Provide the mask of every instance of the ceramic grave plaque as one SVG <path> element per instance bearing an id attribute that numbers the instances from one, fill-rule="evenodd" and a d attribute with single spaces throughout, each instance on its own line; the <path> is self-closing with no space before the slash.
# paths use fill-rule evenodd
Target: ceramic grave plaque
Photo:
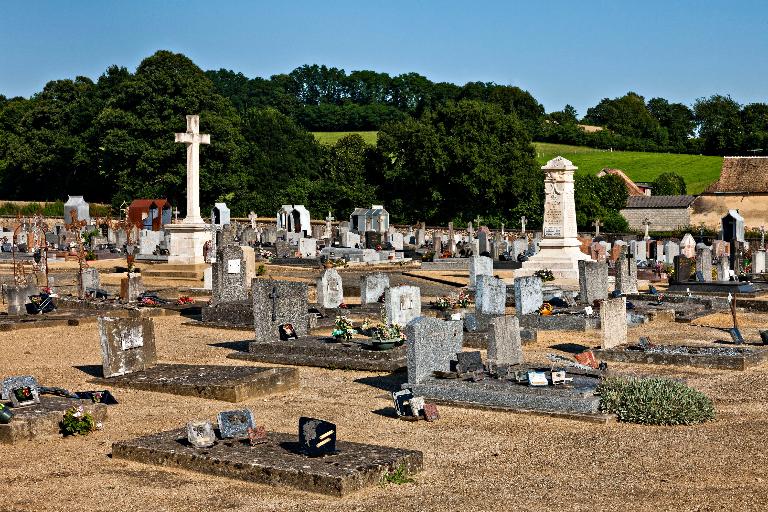
<path id="1" fill-rule="evenodd" d="M 35 378 L 31 376 L 16 376 L 5 378 L 2 383 L 2 398 L 11 401 L 13 407 L 22 407 L 39 403 L 39 386 Z"/>
<path id="2" fill-rule="evenodd" d="M 225 411 L 218 413 L 218 422 L 220 433 L 222 439 L 229 438 L 245 438 L 248 434 L 248 430 L 255 427 L 255 422 L 252 411 L 248 409 Z"/>
<path id="3" fill-rule="evenodd" d="M 299 443 L 302 451 L 307 455 L 312 457 L 332 454 L 336 452 L 336 425 L 322 420 L 306 417 L 301 417 L 299 421 Z"/>
<path id="4" fill-rule="evenodd" d="M 196 448 L 209 448 L 215 444 L 216 438 L 214 430 L 210 421 L 192 421 L 187 424 L 187 439 L 190 444 Z"/>

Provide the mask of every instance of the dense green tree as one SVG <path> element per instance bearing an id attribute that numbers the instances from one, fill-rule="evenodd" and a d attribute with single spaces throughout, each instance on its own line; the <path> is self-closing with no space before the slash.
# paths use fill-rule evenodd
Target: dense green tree
<path id="1" fill-rule="evenodd" d="M 667 137 L 670 145 L 675 151 L 684 152 L 688 144 L 689 139 L 693 136 L 695 129 L 695 122 L 693 113 L 689 107 L 679 103 L 669 103 L 666 99 L 660 98 L 652 98 L 648 103 L 648 109 L 651 114 L 667 132 Z"/>
<path id="2" fill-rule="evenodd" d="M 463 101 L 447 104 L 427 113 L 420 119 L 385 125 L 379 133 L 378 150 L 382 156 L 380 174 L 375 181 L 380 187 L 379 193 L 392 208 L 397 220 L 412 222 L 420 220 L 443 223 L 453 220 L 466 222 L 478 215 L 499 222 L 505 220 L 510 226 L 510 211 L 522 202 L 540 206 L 543 189 L 543 174 L 537 169 L 529 136 L 520 121 L 513 114 L 504 114 L 498 106 L 474 101 Z"/>
<path id="3" fill-rule="evenodd" d="M 764 103 L 754 103 L 745 106 L 742 110 L 741 115 L 742 125 L 745 132 L 743 143 L 743 148 L 746 153 L 760 155 L 764 155 L 768 154 L 768 104 Z"/>
<path id="4" fill-rule="evenodd" d="M 687 187 L 683 178 L 679 175 L 673 172 L 668 172 L 660 175 L 653 181 L 652 189 L 653 195 L 658 196 L 681 195 L 687 194 Z"/>
<path id="5" fill-rule="evenodd" d="M 575 196 L 577 219 L 577 225 L 583 230 L 588 231 L 592 229 L 592 224 L 596 219 L 600 219 L 606 232 L 622 232 L 627 230 L 627 221 L 617 212 L 626 206 L 628 192 L 625 183 L 618 177 L 610 174 L 600 177 L 589 174 L 580 174 L 575 177 Z"/>
<path id="6" fill-rule="evenodd" d="M 647 139 L 661 145 L 666 144 L 666 133 L 661 128 L 659 121 L 655 119 L 648 109 L 642 96 L 633 92 L 629 92 L 622 97 L 611 99 L 605 98 L 597 105 L 589 109 L 583 121 L 586 124 L 596 125 L 605 127 L 621 135 L 637 139 Z"/>
<path id="7" fill-rule="evenodd" d="M 699 136 L 703 142 L 703 149 L 705 153 L 715 155 L 738 154 L 742 146 L 744 134 L 740 116 L 741 106 L 729 96 L 714 95 L 710 97 L 698 99 L 694 106 L 694 112 L 699 131 Z"/>

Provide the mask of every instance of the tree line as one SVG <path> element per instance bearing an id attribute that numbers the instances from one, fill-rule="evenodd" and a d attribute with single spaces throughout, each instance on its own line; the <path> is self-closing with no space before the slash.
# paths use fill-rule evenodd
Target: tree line
<path id="1" fill-rule="evenodd" d="M 393 77 L 371 72 L 350 73 L 317 66 L 303 66 L 289 74 L 254 80 L 230 71 L 203 71 L 185 56 L 162 50 L 143 60 L 133 74 L 123 67 L 111 66 L 95 81 L 85 77 L 52 81 L 30 99 L 0 97 L 0 189 L 5 197 L 51 202 L 77 193 L 94 202 L 117 204 L 137 198 L 166 198 L 183 208 L 185 188 L 185 147 L 174 142 L 173 133 L 186 131 L 185 114 L 201 114 L 201 132 L 212 134 L 212 144 L 201 148 L 201 204 L 226 201 L 235 215 L 245 216 L 251 210 L 270 216 L 283 204 L 305 204 L 317 219 L 331 211 L 338 219 L 347 216 L 352 208 L 376 202 L 385 204 L 396 222 L 463 223 L 478 216 L 491 225 L 516 226 L 522 214 L 534 225 L 540 223 L 543 206 L 543 176 L 536 163 L 531 142 L 553 126 L 569 127 L 570 112 L 545 114 L 542 106 L 527 92 L 515 87 L 473 82 L 464 86 L 434 84 L 414 73 Z M 580 226 L 586 227 L 598 216 L 606 221 L 606 228 L 620 230 L 625 223 L 618 212 L 626 199 L 615 177 L 579 177 L 577 181 L 577 208 Z M 378 144 L 369 147 L 360 136 L 347 136 L 331 147 L 318 144 L 306 123 L 329 122 L 325 110 L 349 121 L 354 111 L 379 131 Z"/>

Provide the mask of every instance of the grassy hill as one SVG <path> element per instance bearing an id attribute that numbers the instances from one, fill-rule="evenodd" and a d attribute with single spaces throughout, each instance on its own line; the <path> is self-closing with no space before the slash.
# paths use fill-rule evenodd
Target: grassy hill
<path id="1" fill-rule="evenodd" d="M 377 131 L 350 131 L 348 132 L 312 132 L 319 143 L 327 145 L 334 145 L 338 140 L 347 135 L 354 134 L 360 134 L 368 145 L 376 145 L 377 139 Z"/>
<path id="2" fill-rule="evenodd" d="M 637 182 L 651 182 L 659 175 L 665 172 L 674 172 L 682 176 L 685 180 L 690 194 L 700 194 L 706 187 L 719 178 L 723 157 L 677 154 L 622 151 L 609 151 L 585 147 L 534 142 L 538 162 L 542 165 L 556 156 L 562 156 L 569 159 L 578 167 L 580 173 L 596 173 L 605 168 L 617 168 L 622 170 L 632 179 Z M 377 131 L 362 131 L 360 132 L 312 132 L 320 143 L 330 145 L 335 144 L 341 137 L 354 133 L 360 134 L 368 144 L 376 145 Z"/>
<path id="3" fill-rule="evenodd" d="M 677 154 L 621 151 L 609 151 L 583 147 L 543 143 L 534 143 L 537 153 L 537 160 L 542 164 L 559 155 L 571 160 L 579 168 L 579 172 L 597 173 L 605 167 L 622 169 L 635 182 L 651 182 L 659 175 L 665 172 L 675 172 L 685 179 L 689 194 L 699 194 L 710 184 L 719 178 L 723 160 L 723 157 Z"/>

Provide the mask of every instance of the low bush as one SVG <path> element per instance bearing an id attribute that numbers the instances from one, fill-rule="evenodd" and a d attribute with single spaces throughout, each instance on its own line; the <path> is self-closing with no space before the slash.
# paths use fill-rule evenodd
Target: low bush
<path id="1" fill-rule="evenodd" d="M 616 414 L 619 420 L 624 422 L 653 425 L 688 425 L 701 423 L 715 419 L 715 410 L 712 402 L 706 395 L 683 384 L 669 379 L 661 378 L 640 379 L 620 377 L 610 377 L 603 380 L 597 390 L 601 398 L 601 411 Z"/>

